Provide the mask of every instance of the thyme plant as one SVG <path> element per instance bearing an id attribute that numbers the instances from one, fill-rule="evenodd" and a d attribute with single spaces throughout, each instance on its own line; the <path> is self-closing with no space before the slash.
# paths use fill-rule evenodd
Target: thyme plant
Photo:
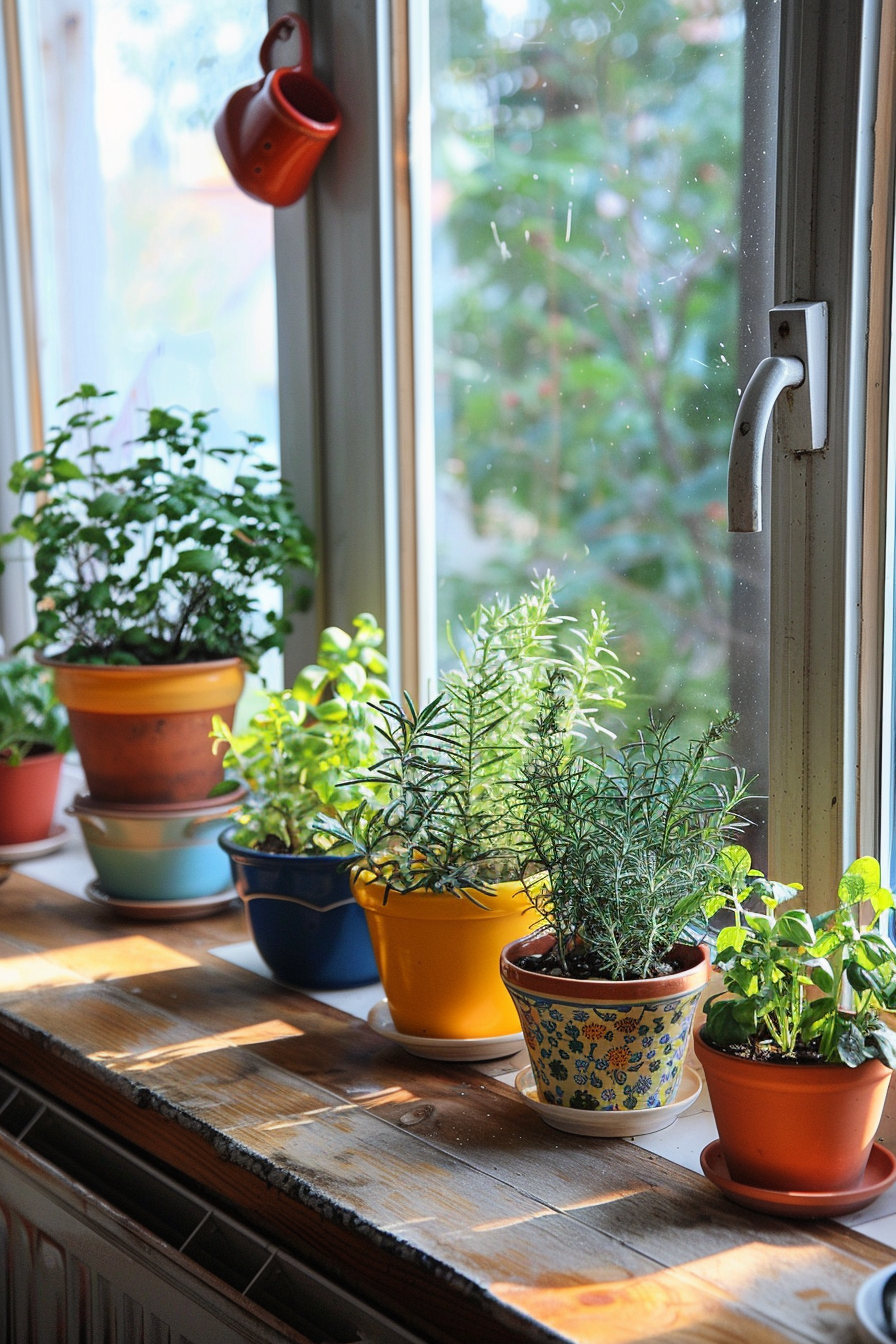
<path id="1" fill-rule="evenodd" d="M 16 765 L 36 748 L 47 748 L 59 754 L 70 750 L 72 743 L 66 712 L 54 695 L 52 674 L 24 657 L 0 661 L 0 758 L 5 764 Z"/>
<path id="2" fill-rule="evenodd" d="M 529 736 L 530 744 L 516 792 L 516 822 L 525 842 L 523 858 L 548 879 L 544 886 L 532 885 L 531 900 L 556 936 L 554 951 L 531 967 L 575 978 L 642 979 L 667 972 L 669 951 L 721 881 L 720 852 L 739 824 L 735 810 L 747 795 L 742 775 L 715 748 L 737 720 L 732 714 L 713 722 L 697 740 L 681 748 L 669 722 L 659 723 L 652 717 L 635 741 L 592 757 L 578 748 L 568 733 L 563 687 L 552 674 Z"/>
<path id="3" fill-rule="evenodd" d="M 335 838 L 313 828 L 317 816 L 376 801 L 373 791 L 362 779 L 376 756 L 376 705 L 388 696 L 386 659 L 380 649 L 385 635 L 373 616 L 363 613 L 353 621 L 353 635 L 334 626 L 322 631 L 316 662 L 302 669 L 291 688 L 268 695 L 265 707 L 253 716 L 246 730 L 236 735 L 217 715 L 213 721 L 214 750 L 226 743 L 225 769 L 238 774 L 251 791 L 234 838 L 237 843 L 270 852 L 296 854 L 320 852 L 332 848 Z"/>
<path id="4" fill-rule="evenodd" d="M 873 1057 L 896 1069 L 896 1035 L 880 1020 L 880 1008 L 896 1010 L 896 948 L 875 926 L 880 916 L 894 905 L 892 893 L 882 886 L 878 860 L 867 856 L 854 861 L 840 880 L 836 908 L 814 917 L 802 909 L 778 907 L 791 901 L 800 887 L 769 882 L 751 866 L 750 855 L 743 847 L 733 846 L 723 855 L 727 880 L 711 902 L 710 910 L 726 908 L 735 922 L 718 933 L 716 961 L 724 975 L 725 995 L 708 1000 L 702 1036 L 712 1045 L 763 1060 L 818 1060 L 855 1066 Z M 869 903 L 874 923 L 865 927 L 860 920 L 860 906 Z M 745 903 L 749 898 L 760 898 L 762 911 L 750 910 Z"/>
<path id="5" fill-rule="evenodd" d="M 584 627 L 556 611 L 554 577 L 548 574 L 514 604 L 504 598 L 478 608 L 453 644 L 459 665 L 441 677 L 441 694 L 419 710 L 408 696 L 403 705 L 390 701 L 382 704 L 382 753 L 367 778 L 387 799 L 379 810 L 360 806 L 337 822 L 324 823 L 333 834 L 353 847 L 364 866 L 390 890 L 450 892 L 474 900 L 487 896 L 494 882 L 515 874 L 519 839 L 511 807 L 527 729 L 538 712 L 539 696 L 549 674 L 554 677 L 562 703 L 561 717 L 568 732 L 602 732 L 599 715 L 608 706 L 622 706 L 617 694 L 626 677 L 607 643 L 611 628 L 605 610 L 594 611 Z"/>
<path id="6" fill-rule="evenodd" d="M 41 649 L 61 643 L 63 661 L 128 665 L 200 661 L 238 655 L 253 669 L 267 649 L 282 648 L 289 618 L 261 610 L 258 591 L 262 585 L 284 585 L 293 592 L 285 600 L 286 611 L 299 607 L 304 590 L 295 588 L 296 573 L 313 567 L 312 540 L 275 468 L 256 453 L 261 437 L 249 434 L 243 447 L 208 447 L 209 412 L 178 413 L 151 408 L 131 463 L 110 467 L 100 431 L 112 419 L 99 404 L 109 395 L 85 383 L 58 405 L 75 407 L 64 425 L 53 429 L 45 450 L 31 453 L 13 465 L 9 485 L 25 501 L 2 544 L 18 538 L 34 546 L 37 629 L 25 644 Z"/>

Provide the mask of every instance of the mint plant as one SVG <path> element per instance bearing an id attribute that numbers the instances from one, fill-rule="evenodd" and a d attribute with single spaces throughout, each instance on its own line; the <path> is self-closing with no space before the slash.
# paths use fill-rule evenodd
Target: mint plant
<path id="1" fill-rule="evenodd" d="M 582 627 L 556 610 L 554 577 L 549 574 L 514 604 L 504 598 L 479 607 L 452 643 L 459 665 L 441 677 L 441 694 L 419 710 L 408 696 L 404 704 L 388 701 L 381 706 L 383 748 L 367 780 L 387 801 L 379 810 L 363 806 L 325 824 L 329 833 L 354 848 L 364 866 L 385 884 L 386 892 L 445 891 L 476 901 L 476 891 L 487 897 L 491 884 L 516 873 L 519 840 L 512 806 L 528 726 L 538 712 L 540 692 L 550 674 L 562 688 L 563 719 L 570 732 L 592 734 L 606 731 L 599 719 L 605 708 L 622 706 L 617 694 L 626 678 L 608 644 L 611 626 L 602 607 Z"/>
<path id="2" fill-rule="evenodd" d="M 52 674 L 25 658 L 0 661 L 0 762 L 15 766 L 36 749 L 43 748 L 63 754 L 71 749 L 72 743 L 66 711 L 55 698 Z"/>
<path id="3" fill-rule="evenodd" d="M 313 828 L 319 815 L 335 815 L 337 809 L 376 804 L 376 793 L 362 780 L 377 754 L 377 705 L 388 696 L 386 658 L 380 649 L 385 635 L 373 616 L 363 613 L 353 620 L 354 635 L 332 626 L 321 634 L 316 662 L 302 669 L 291 688 L 268 695 L 265 707 L 253 716 L 246 731 L 235 735 L 217 715 L 213 721 L 214 750 L 226 743 L 225 769 L 238 774 L 251 792 L 239 821 L 236 843 L 270 852 L 296 854 L 318 853 L 331 848 L 336 838 Z"/>
<path id="4" fill-rule="evenodd" d="M 153 407 L 130 464 L 113 467 L 99 431 L 113 418 L 101 410 L 106 394 L 85 383 L 58 405 L 75 407 L 64 425 L 53 430 L 44 451 L 31 453 L 13 465 L 9 485 L 24 501 L 2 545 L 18 538 L 34 546 L 37 629 L 24 644 L 40 649 L 62 645 L 56 656 L 68 662 L 126 665 L 202 661 L 238 655 L 253 669 L 267 649 L 282 648 L 289 619 L 260 609 L 258 591 L 262 585 L 285 585 L 284 611 L 297 610 L 308 594 L 295 580 L 313 567 L 312 539 L 276 469 L 258 456 L 259 435 L 247 435 L 243 447 L 208 447 L 209 412 L 176 413 Z"/>
<path id="5" fill-rule="evenodd" d="M 752 867 L 749 852 L 735 845 L 725 852 L 726 882 L 709 903 L 710 914 L 726 908 L 734 922 L 718 932 L 716 962 L 724 974 L 725 997 L 717 996 L 707 1003 L 703 1036 L 710 1044 L 754 1058 L 792 1060 L 811 1059 L 857 1066 L 867 1059 L 877 1058 L 896 1069 L 896 1035 L 880 1020 L 879 1009 L 896 1009 L 896 947 L 873 926 L 861 924 L 860 905 L 869 903 L 875 921 L 894 904 L 892 893 L 881 885 L 878 860 L 866 856 L 853 862 L 839 882 L 837 907 L 814 918 L 805 909 L 778 909 L 801 889 L 798 884 L 784 885 L 768 881 Z M 747 908 L 746 901 L 756 896 L 764 908 L 760 913 Z"/>

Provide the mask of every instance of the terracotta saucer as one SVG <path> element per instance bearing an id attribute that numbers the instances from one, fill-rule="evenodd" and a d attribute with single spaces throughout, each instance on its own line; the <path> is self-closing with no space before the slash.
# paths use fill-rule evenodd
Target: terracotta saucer
<path id="1" fill-rule="evenodd" d="M 42 857 L 54 853 L 64 845 L 69 837 L 69 830 L 61 823 L 54 823 L 50 829 L 49 835 L 41 840 L 12 844 L 0 845 L 0 862 L 5 863 L 21 862 Z"/>
<path id="2" fill-rule="evenodd" d="M 734 1202 L 754 1210 L 779 1216 L 804 1219 L 842 1216 L 866 1207 L 896 1181 L 896 1157 L 879 1143 L 873 1143 L 864 1176 L 856 1187 L 847 1190 L 812 1192 L 778 1191 L 749 1186 L 735 1181 L 729 1175 L 719 1140 L 713 1140 L 700 1154 L 701 1166 L 706 1177 Z"/>

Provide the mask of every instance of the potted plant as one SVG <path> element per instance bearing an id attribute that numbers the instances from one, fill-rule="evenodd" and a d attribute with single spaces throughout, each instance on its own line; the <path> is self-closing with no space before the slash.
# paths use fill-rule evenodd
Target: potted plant
<path id="1" fill-rule="evenodd" d="M 274 468 L 258 456 L 259 437 L 248 436 L 244 447 L 207 447 L 208 414 L 151 409 L 129 460 L 102 444 L 99 430 L 112 418 L 101 411 L 102 394 L 86 383 L 59 405 L 75 405 L 67 423 L 53 431 L 45 451 L 31 453 L 14 465 L 9 485 L 27 501 L 4 541 L 20 538 L 34 546 L 37 629 L 25 644 L 51 651 L 57 694 L 66 707 L 94 802 L 167 803 L 203 799 L 222 778 L 221 766 L 210 750 L 208 738 L 213 714 L 230 720 L 242 686 L 244 665 L 254 669 L 265 650 L 281 647 L 290 623 L 285 617 L 260 610 L 261 586 L 293 582 L 294 572 L 312 566 L 311 540 Z"/>
<path id="2" fill-rule="evenodd" d="M 791 904 L 797 889 L 769 882 L 751 868 L 748 851 L 735 846 L 727 853 L 728 877 L 713 904 L 726 908 L 733 922 L 718 934 L 716 960 L 724 975 L 724 995 L 710 999 L 695 1046 L 706 1077 L 727 1173 L 733 1181 L 756 1190 L 820 1193 L 854 1190 L 861 1184 L 896 1059 L 896 1035 L 880 1020 L 879 1009 L 896 1006 L 896 949 L 875 927 L 862 924 L 859 913 L 864 902 L 876 919 L 894 904 L 892 894 L 881 886 L 879 863 L 868 856 L 853 862 L 840 881 L 836 907 L 815 917 Z M 759 911 L 747 907 L 750 897 L 762 902 Z"/>
<path id="3" fill-rule="evenodd" d="M 353 635 L 333 626 L 322 632 L 316 662 L 301 671 L 290 689 L 271 695 L 244 732 L 235 735 L 221 718 L 214 719 L 215 747 L 227 744 L 224 766 L 240 775 L 251 793 L 238 822 L 219 841 L 230 857 L 234 881 L 245 904 L 250 931 L 261 956 L 280 981 L 300 988 L 344 988 L 377 980 L 377 970 L 363 913 L 352 898 L 345 855 L 332 836 L 314 828 L 318 817 L 376 800 L 370 786 L 360 781 L 376 755 L 376 705 L 388 695 L 386 660 L 381 650 L 384 634 L 373 617 L 365 613 L 355 618 Z"/>
<path id="4" fill-rule="evenodd" d="M 383 807 L 361 806 L 328 829 L 353 847 L 359 859 L 353 874 L 354 896 L 365 911 L 394 1027 L 403 1035 L 444 1040 L 505 1037 L 519 1031 L 514 1007 L 500 980 L 497 961 L 502 947 L 535 918 L 519 877 L 518 838 L 511 810 L 523 733 L 537 712 L 540 689 L 552 667 L 563 688 L 563 716 L 570 730 L 598 731 L 601 711 L 621 704 L 616 695 L 625 676 L 608 646 L 610 624 L 602 608 L 582 627 L 556 611 L 554 579 L 550 574 L 514 604 L 501 599 L 479 608 L 454 645 L 459 665 L 441 677 L 442 692 L 419 711 L 410 699 L 382 704 L 384 748 L 368 778 L 385 795 Z"/>
<path id="5" fill-rule="evenodd" d="M 553 675 L 544 693 L 517 793 L 517 826 L 526 843 L 523 854 L 548 880 L 532 897 L 546 928 L 510 944 L 501 955 L 501 973 L 520 1016 L 540 1102 L 595 1112 L 660 1107 L 675 1100 L 695 1009 L 710 971 L 707 948 L 684 939 L 690 923 L 701 920 L 706 902 L 721 880 L 720 855 L 738 822 L 735 811 L 746 795 L 742 776 L 717 754 L 717 745 L 735 721 L 731 715 L 712 723 L 697 740 L 681 748 L 668 723 L 651 722 L 632 743 L 593 756 L 572 743 L 564 722 L 562 688 Z"/>
<path id="6" fill-rule="evenodd" d="M 71 738 L 65 711 L 54 696 L 51 674 L 24 658 L 0 661 L 0 845 L 24 844 L 46 839 L 50 834 L 63 756 L 71 747 Z"/>

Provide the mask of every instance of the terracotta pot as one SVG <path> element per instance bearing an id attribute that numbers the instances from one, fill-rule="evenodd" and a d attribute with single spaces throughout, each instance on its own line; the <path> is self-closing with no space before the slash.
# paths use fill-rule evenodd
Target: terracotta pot
<path id="1" fill-rule="evenodd" d="M 100 665 L 68 664 L 41 658 L 41 662 L 53 670 L 57 697 L 66 707 L 75 744 L 79 752 L 92 799 L 97 802 L 164 803 L 190 802 L 207 797 L 223 777 L 223 753 L 214 756 L 210 739 L 212 717 L 217 714 L 229 725 L 245 679 L 240 658 L 194 663 L 128 667 Z"/>
<path id="2" fill-rule="evenodd" d="M 803 1064 L 771 1063 L 740 1058 L 710 1046 L 698 1033 L 694 1048 L 703 1067 L 728 1173 L 737 1182 L 762 1189 L 804 1192 L 852 1190 L 860 1183 L 881 1118 L 891 1072 L 880 1060 L 869 1060 L 854 1069 L 844 1064 Z"/>
<path id="3" fill-rule="evenodd" d="M 527 1045 L 540 1101 L 583 1110 L 630 1110 L 665 1105 L 674 1100 L 679 1086 L 694 1014 L 711 969 L 707 947 L 676 943 L 669 953 L 684 969 L 671 975 L 633 981 L 585 980 L 544 975 L 518 966 L 519 959 L 549 950 L 556 942 L 553 933 L 540 932 L 514 942 L 501 952 L 500 973 L 515 1003 Z"/>
<path id="4" fill-rule="evenodd" d="M 518 1031 L 516 1012 L 499 974 L 499 955 L 504 945 L 537 918 L 519 882 L 497 883 L 494 897 L 473 893 L 480 906 L 463 897 L 423 891 L 407 894 L 391 891 L 384 905 L 384 886 L 365 872 L 352 874 L 352 894 L 365 911 L 376 960 L 395 1028 L 404 1035 L 445 1039 L 466 1039 L 509 1035 Z"/>
<path id="5" fill-rule="evenodd" d="M 40 746 L 15 766 L 0 760 L 0 844 L 7 845 L 33 842 L 47 838 L 51 829 L 63 755 Z"/>

